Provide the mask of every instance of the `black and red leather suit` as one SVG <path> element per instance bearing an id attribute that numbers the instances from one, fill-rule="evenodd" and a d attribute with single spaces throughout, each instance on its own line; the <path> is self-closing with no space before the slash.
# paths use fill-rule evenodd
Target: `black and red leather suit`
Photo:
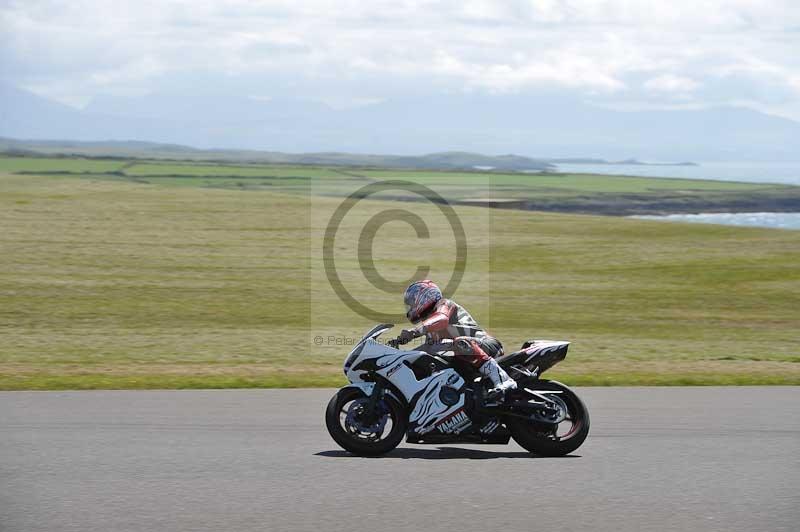
<path id="1" fill-rule="evenodd" d="M 490 359 L 502 355 L 502 344 L 495 338 L 487 334 L 464 308 L 452 300 L 442 298 L 435 305 L 428 316 L 416 325 L 414 329 L 420 336 L 424 334 L 426 338 L 426 343 L 416 349 L 432 353 L 447 351 L 453 351 L 456 357 L 477 369 Z"/>

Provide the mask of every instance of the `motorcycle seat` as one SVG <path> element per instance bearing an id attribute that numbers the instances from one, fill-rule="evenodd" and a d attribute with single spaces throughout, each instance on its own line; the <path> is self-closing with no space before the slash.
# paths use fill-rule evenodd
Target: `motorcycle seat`
<path id="1" fill-rule="evenodd" d="M 530 340 L 525 342 L 520 350 L 498 357 L 496 360 L 501 367 L 505 368 L 517 365 L 534 366 L 539 366 L 540 370 L 543 371 L 566 357 L 569 342 L 565 342 L 541 340 Z"/>

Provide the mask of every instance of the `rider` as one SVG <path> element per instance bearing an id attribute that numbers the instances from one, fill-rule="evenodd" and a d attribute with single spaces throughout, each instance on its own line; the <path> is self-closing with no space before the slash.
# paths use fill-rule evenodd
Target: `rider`
<path id="1" fill-rule="evenodd" d="M 404 343 L 421 336 L 426 336 L 426 343 L 417 349 L 431 353 L 452 350 L 455 355 L 476 368 L 481 375 L 490 379 L 494 387 L 492 393 L 503 392 L 517 388 L 516 383 L 497 363 L 493 357 L 502 355 L 502 346 L 498 340 L 488 335 L 464 308 L 451 300 L 443 298 L 442 292 L 436 284 L 429 280 L 420 280 L 409 285 L 404 294 L 404 301 L 407 311 L 406 316 L 416 326 L 410 329 L 403 329 L 399 338 Z"/>

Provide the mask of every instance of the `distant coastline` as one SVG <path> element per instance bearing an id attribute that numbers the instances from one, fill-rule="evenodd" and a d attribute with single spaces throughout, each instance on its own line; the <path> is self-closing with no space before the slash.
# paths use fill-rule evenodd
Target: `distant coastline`
<path id="1" fill-rule="evenodd" d="M 616 161 L 609 161 L 604 159 L 588 158 L 562 158 L 558 159 L 544 159 L 551 164 L 573 164 L 577 165 L 581 164 L 594 165 L 615 165 L 638 166 L 700 166 L 699 163 L 689 161 L 677 162 L 651 162 L 641 161 L 635 158 Z"/>
<path id="2" fill-rule="evenodd" d="M 726 193 L 691 196 L 673 195 L 666 193 L 652 196 L 632 194 L 609 194 L 601 197 L 583 198 L 577 197 L 558 200 L 522 199 L 470 199 L 454 202 L 458 204 L 504 209 L 612 216 L 653 216 L 749 213 L 800 213 L 800 188 L 787 186 L 786 190 L 764 191 L 758 195 L 743 193 Z"/>

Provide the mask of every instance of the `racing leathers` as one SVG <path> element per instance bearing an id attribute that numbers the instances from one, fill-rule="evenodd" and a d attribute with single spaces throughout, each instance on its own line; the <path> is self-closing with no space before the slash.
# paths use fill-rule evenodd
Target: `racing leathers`
<path id="1" fill-rule="evenodd" d="M 502 345 L 497 339 L 488 335 L 477 323 L 467 310 L 452 300 L 442 298 L 436 304 L 426 318 L 421 321 L 412 329 L 408 331 L 408 337 L 426 336 L 426 342 L 417 349 L 432 353 L 452 350 L 456 357 L 476 368 L 480 374 L 490 379 L 494 387 L 492 392 L 502 392 L 516 388 L 516 383 L 497 363 L 494 358 L 502 355 Z"/>

